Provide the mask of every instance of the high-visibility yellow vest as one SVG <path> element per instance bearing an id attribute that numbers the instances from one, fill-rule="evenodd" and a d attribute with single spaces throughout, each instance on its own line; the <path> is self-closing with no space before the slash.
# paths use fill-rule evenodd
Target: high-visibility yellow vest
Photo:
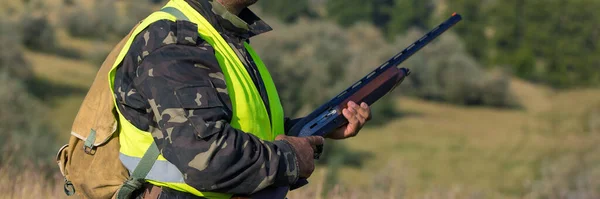
<path id="1" fill-rule="evenodd" d="M 226 80 L 227 90 L 230 96 L 233 110 L 233 115 L 230 123 L 232 127 L 252 134 L 266 141 L 273 141 L 276 136 L 284 133 L 283 111 L 278 94 L 272 79 L 264 64 L 248 43 L 244 44 L 256 65 L 267 91 L 271 115 L 270 119 L 265 105 L 252 79 L 240 59 L 229 45 L 208 21 L 183 0 L 172 0 L 163 7 L 178 10 L 190 21 L 198 25 L 198 35 L 210 44 L 215 50 L 215 54 Z M 131 174 L 148 148 L 154 141 L 150 132 L 142 131 L 126 120 L 117 107 L 119 117 L 120 159 Z M 201 192 L 185 183 L 183 175 L 176 166 L 168 162 L 163 156 L 159 155 L 158 159 L 146 177 L 146 181 L 152 184 L 208 198 L 231 198 L 231 194 L 207 192 Z M 149 16 L 136 28 L 117 58 L 109 74 L 109 81 L 110 89 L 114 94 L 114 85 L 115 73 L 129 49 L 135 36 L 154 22 L 165 19 L 175 21 L 176 17 L 165 12 L 157 11 Z M 114 104 L 117 105 L 116 98 Z"/>

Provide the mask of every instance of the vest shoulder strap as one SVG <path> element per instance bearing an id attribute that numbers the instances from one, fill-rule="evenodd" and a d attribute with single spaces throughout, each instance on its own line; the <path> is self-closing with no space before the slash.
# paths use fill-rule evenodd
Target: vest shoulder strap
<path id="1" fill-rule="evenodd" d="M 160 152 L 155 142 L 152 142 L 142 157 L 140 161 L 131 174 L 129 178 L 123 184 L 119 189 L 115 195 L 116 199 L 127 199 L 131 198 L 132 194 L 136 191 L 143 187 L 144 182 L 146 177 L 151 170 L 154 164 L 158 158 L 160 154 Z M 150 20 L 141 23 L 132 30 L 132 34 L 128 35 L 130 37 L 128 42 L 125 46 L 128 48 L 122 50 L 119 56 L 114 65 L 116 65 L 121 61 L 124 56 L 125 52 L 127 52 L 133 38 L 138 34 L 140 30 L 146 27 L 156 20 Z M 164 17 L 158 17 L 154 19 L 166 18 Z M 173 14 L 173 16 L 179 18 L 178 16 Z M 174 9 L 172 10 L 179 11 Z M 180 12 L 182 16 L 183 14 Z"/>
<path id="2" fill-rule="evenodd" d="M 189 21 L 189 18 L 186 16 L 179 10 L 173 7 L 163 7 L 160 11 L 168 13 L 177 18 L 175 19 Z"/>
<path id="3" fill-rule="evenodd" d="M 160 152 L 155 142 L 152 143 L 147 150 L 136 167 L 128 180 L 124 182 L 124 183 L 118 191 L 115 199 L 127 199 L 131 198 L 132 193 L 139 189 L 143 187 L 144 180 L 152 168 L 158 157 Z"/>

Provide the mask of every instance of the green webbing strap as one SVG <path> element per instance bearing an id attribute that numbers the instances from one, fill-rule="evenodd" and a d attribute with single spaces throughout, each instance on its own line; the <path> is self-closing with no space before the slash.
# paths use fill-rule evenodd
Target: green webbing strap
<path id="1" fill-rule="evenodd" d="M 90 133 L 86 139 L 84 143 L 84 152 L 87 154 L 92 154 L 93 149 L 93 145 L 95 141 L 96 137 L 96 131 L 93 129 L 91 129 Z"/>
<path id="2" fill-rule="evenodd" d="M 130 199 L 133 192 L 143 187 L 144 180 L 154 164 L 158 157 L 160 152 L 155 142 L 153 141 L 140 161 L 136 167 L 128 180 L 124 182 L 124 183 L 117 193 L 117 199 Z"/>
<path id="3" fill-rule="evenodd" d="M 189 18 L 188 18 L 179 10 L 173 7 L 165 7 L 160 10 L 163 12 L 164 12 L 168 13 L 172 15 L 177 19 L 189 21 Z"/>

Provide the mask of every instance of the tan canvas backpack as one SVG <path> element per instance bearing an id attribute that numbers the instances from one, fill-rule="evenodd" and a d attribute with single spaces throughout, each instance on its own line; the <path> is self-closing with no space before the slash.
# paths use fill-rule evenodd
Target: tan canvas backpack
<path id="1" fill-rule="evenodd" d="M 65 180 L 64 188 L 67 195 L 76 195 L 82 198 L 116 198 L 117 193 L 131 180 L 128 170 L 124 167 L 119 159 L 119 140 L 117 128 L 117 115 L 113 99 L 113 95 L 110 90 L 108 82 L 108 74 L 121 50 L 137 26 L 135 26 L 129 34 L 120 41 L 107 57 L 98 71 L 94 81 L 84 99 L 73 123 L 71 134 L 68 144 L 59 149 L 56 159 L 60 170 Z M 129 187 L 125 192 L 126 197 L 139 187 Z M 133 183 L 137 186 L 142 183 Z"/>

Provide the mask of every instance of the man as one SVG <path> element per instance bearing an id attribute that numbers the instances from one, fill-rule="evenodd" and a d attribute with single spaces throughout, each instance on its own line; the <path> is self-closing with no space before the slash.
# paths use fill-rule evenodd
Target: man
<path id="1" fill-rule="evenodd" d="M 164 159 L 159 158 L 148 175 L 151 183 L 142 197 L 148 198 L 158 192 L 161 198 L 223 198 L 231 195 L 219 195 L 218 193 L 245 195 L 251 194 L 270 186 L 290 186 L 295 184 L 299 178 L 308 178 L 314 170 L 313 154 L 314 147 L 324 143 L 323 137 L 293 137 L 282 135 L 298 120 L 283 119 L 281 105 L 269 74 L 263 68 L 263 64 L 246 43 L 250 37 L 272 30 L 269 26 L 247 8 L 258 0 L 171 0 L 170 4 L 187 13 L 194 20 L 160 20 L 153 22 L 136 35 L 120 65 L 115 70 L 112 86 L 120 116 L 138 130 L 121 130 L 121 161 L 132 172 L 140 158 L 128 156 L 126 151 L 142 150 L 131 137 L 151 135 Z M 348 109 L 343 110 L 344 116 L 349 120 L 349 124 L 330 134 L 327 138 L 342 139 L 355 136 L 370 117 L 369 105 L 350 102 Z M 210 29 L 211 25 L 219 35 L 199 35 L 199 29 Z M 236 70 L 235 59 L 239 59 L 242 70 Z M 217 38 L 221 37 L 227 44 L 221 45 Z M 199 22 L 205 19 L 210 25 L 205 26 Z M 255 92 L 259 103 L 252 101 Z M 234 59 L 226 53 L 231 51 L 225 48 L 230 48 Z M 140 131 L 137 135 L 130 131 Z"/>

